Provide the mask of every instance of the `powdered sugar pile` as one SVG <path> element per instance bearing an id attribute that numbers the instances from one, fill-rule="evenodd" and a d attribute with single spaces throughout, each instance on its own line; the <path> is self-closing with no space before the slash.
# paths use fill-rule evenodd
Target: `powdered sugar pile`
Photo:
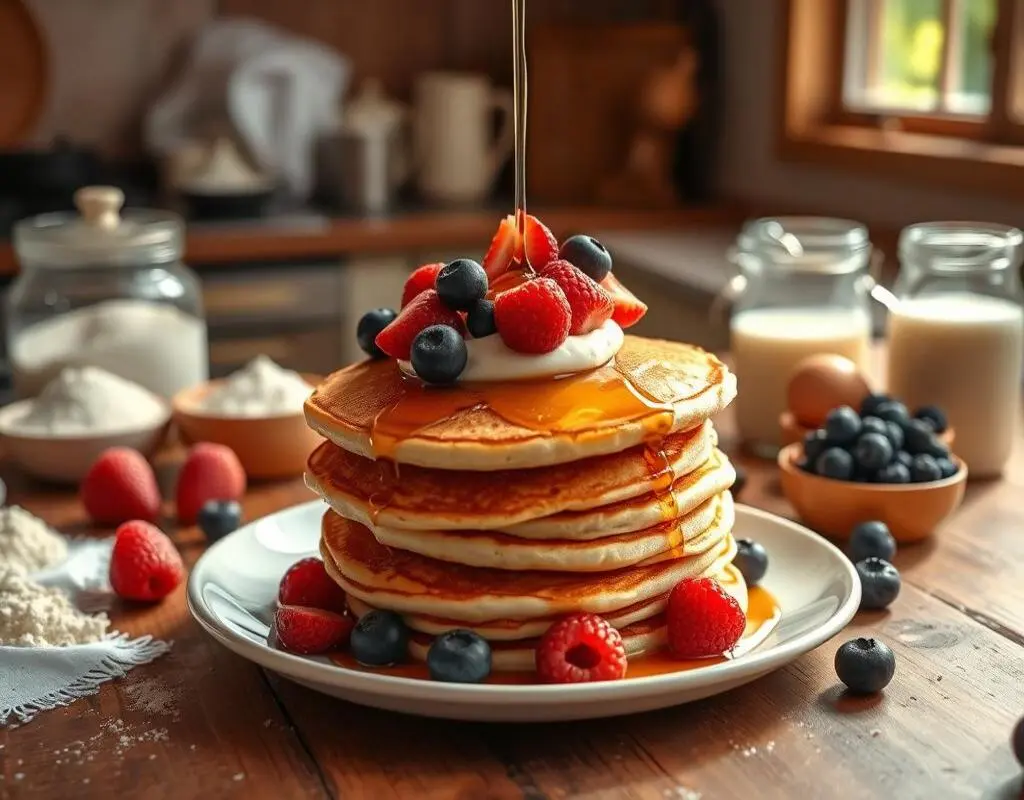
<path id="1" fill-rule="evenodd" d="M 66 540 L 43 521 L 22 508 L 17 506 L 0 508 L 0 564 L 16 572 L 23 573 L 33 573 L 55 565 L 65 560 L 68 554 Z"/>
<path id="2" fill-rule="evenodd" d="M 202 406 L 207 411 L 229 417 L 257 417 L 299 413 L 313 388 L 296 372 L 282 368 L 266 356 L 261 355 L 252 360 L 246 367 L 234 373 L 220 383 L 203 399 Z"/>
<path id="3" fill-rule="evenodd" d="M 104 638 L 110 622 L 104 614 L 91 616 L 80 612 L 60 589 L 44 587 L 29 579 L 22 573 L 4 566 L 0 568 L 0 645 L 32 647 L 61 646 L 94 642 Z"/>

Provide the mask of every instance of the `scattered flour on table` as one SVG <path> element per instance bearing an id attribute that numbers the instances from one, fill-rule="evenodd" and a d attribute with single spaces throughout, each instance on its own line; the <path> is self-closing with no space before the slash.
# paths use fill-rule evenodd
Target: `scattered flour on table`
<path id="1" fill-rule="evenodd" d="M 296 372 L 284 369 L 264 355 L 259 355 L 244 367 L 226 378 L 207 394 L 201 405 L 207 411 L 231 417 L 254 417 L 297 413 L 301 411 L 303 404 L 314 388 Z"/>
<path id="2" fill-rule="evenodd" d="M 124 692 L 128 704 L 132 709 L 150 715 L 156 715 L 169 716 L 176 720 L 181 717 L 177 702 L 181 693 L 178 687 L 170 685 L 160 678 L 153 678 L 145 677 L 124 686 Z"/>
<path id="3" fill-rule="evenodd" d="M 88 643 L 102 639 L 110 625 L 106 615 L 91 616 L 80 612 L 60 589 L 43 587 L 16 570 L 3 566 L 0 570 L 0 645 L 37 647 L 44 646 L 59 646 Z"/>
<path id="4" fill-rule="evenodd" d="M 67 556 L 67 544 L 65 538 L 48 526 L 45 522 L 19 506 L 0 507 L 0 565 L 22 573 L 33 573 L 61 563 Z"/>

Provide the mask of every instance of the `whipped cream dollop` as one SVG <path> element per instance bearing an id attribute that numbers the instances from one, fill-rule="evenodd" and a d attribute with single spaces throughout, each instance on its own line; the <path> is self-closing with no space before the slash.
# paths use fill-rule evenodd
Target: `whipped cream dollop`
<path id="1" fill-rule="evenodd" d="M 569 336 L 564 343 L 551 352 L 539 355 L 519 353 L 506 346 L 499 335 L 467 340 L 467 364 L 459 379 L 462 382 L 488 382 L 535 379 L 571 374 L 597 368 L 614 358 L 623 345 L 624 337 L 623 331 L 614 321 L 608 320 L 602 326 L 587 334 Z M 399 361 L 400 368 L 407 374 L 416 375 L 409 361 Z"/>

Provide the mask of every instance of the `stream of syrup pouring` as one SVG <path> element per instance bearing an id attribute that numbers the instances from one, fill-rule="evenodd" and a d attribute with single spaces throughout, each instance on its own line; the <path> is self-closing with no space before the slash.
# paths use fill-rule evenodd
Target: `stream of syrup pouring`
<path id="1" fill-rule="evenodd" d="M 527 58 L 525 39 L 526 29 L 525 6 L 526 0 L 512 0 L 513 44 L 514 144 L 514 179 L 515 183 L 514 208 L 517 231 L 521 249 L 521 268 L 528 274 L 534 272 L 525 249 L 526 200 L 526 143 L 528 96 Z"/>

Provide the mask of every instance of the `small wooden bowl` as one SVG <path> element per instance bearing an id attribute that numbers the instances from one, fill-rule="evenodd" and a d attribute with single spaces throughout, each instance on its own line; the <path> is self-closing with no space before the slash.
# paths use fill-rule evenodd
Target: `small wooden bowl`
<path id="1" fill-rule="evenodd" d="M 784 446 L 796 443 L 802 443 L 806 434 L 814 429 L 804 426 L 798 422 L 792 412 L 787 410 L 782 413 L 779 419 L 783 442 Z M 938 438 L 951 448 L 955 440 L 955 429 L 949 426 Z"/>
<path id="2" fill-rule="evenodd" d="M 931 535 L 936 527 L 959 506 L 963 498 L 968 470 L 965 462 L 953 457 L 960 469 L 953 477 L 933 482 L 910 484 L 871 484 L 829 479 L 806 472 L 796 465 L 802 451 L 802 444 L 790 444 L 779 452 L 778 461 L 783 492 L 800 517 L 808 526 L 832 539 L 845 540 L 856 525 L 867 520 L 880 520 L 886 523 L 896 540 L 903 543 L 919 541 Z"/>
<path id="3" fill-rule="evenodd" d="M 301 409 L 294 413 L 261 417 L 238 417 L 213 414 L 202 407 L 202 399 L 221 382 L 209 381 L 179 392 L 172 400 L 174 420 L 183 443 L 211 442 L 227 446 L 236 453 L 248 477 L 252 479 L 278 479 L 294 477 L 303 473 L 309 455 L 324 439 L 308 427 Z M 322 376 L 303 374 L 303 378 L 314 387 L 321 382 Z"/>

